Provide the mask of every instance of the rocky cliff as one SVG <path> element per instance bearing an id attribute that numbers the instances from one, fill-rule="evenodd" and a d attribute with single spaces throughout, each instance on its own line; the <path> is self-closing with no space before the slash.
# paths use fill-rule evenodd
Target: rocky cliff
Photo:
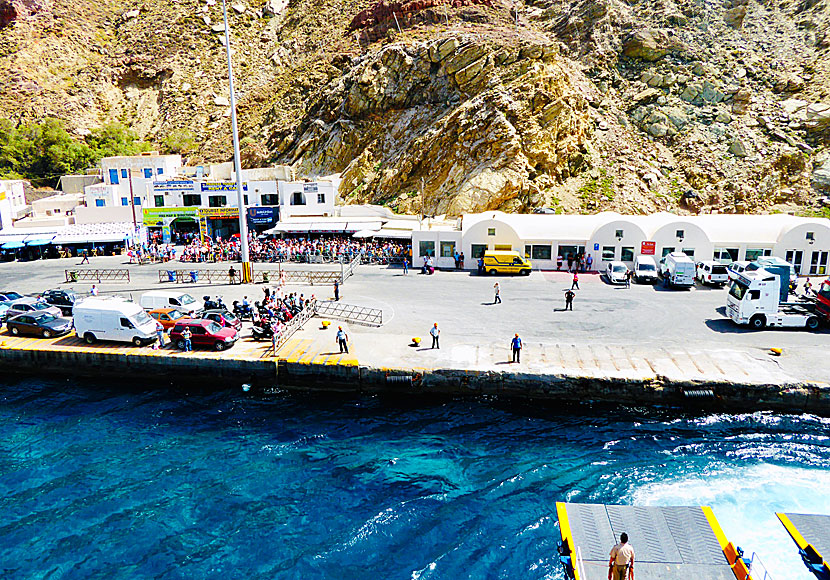
<path id="1" fill-rule="evenodd" d="M 306 174 L 343 173 L 342 196 L 349 201 L 383 203 L 404 211 L 454 214 L 498 208 L 521 212 L 540 207 L 579 211 L 817 211 L 830 202 L 830 0 L 759 2 L 754 0 L 625 2 L 610 0 L 414 0 L 400 2 L 336 0 L 240 0 L 229 4 L 244 158 L 249 164 L 290 163 Z M 231 150 L 220 0 L 102 0 L 93 4 L 76 0 L 0 0 L 0 116 L 25 120 L 55 115 L 80 135 L 107 121 L 122 121 L 162 147 L 173 132 L 187 130 L 196 138 L 190 162 L 228 160 Z"/>

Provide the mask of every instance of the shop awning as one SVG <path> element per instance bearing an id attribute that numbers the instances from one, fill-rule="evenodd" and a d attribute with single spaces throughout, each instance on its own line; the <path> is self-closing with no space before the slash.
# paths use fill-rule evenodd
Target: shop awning
<path id="1" fill-rule="evenodd" d="M 0 236 L 0 245 L 7 243 L 23 242 L 27 237 L 33 235 L 30 233 L 24 233 L 20 234 L 14 234 L 4 235 Z"/>
<path id="2" fill-rule="evenodd" d="M 412 240 L 412 230 L 405 230 L 383 229 L 383 228 L 376 232 L 375 231 L 374 237 L 394 239 L 405 239 Z"/>
<path id="3" fill-rule="evenodd" d="M 16 241 L 11 241 L 13 242 L 6 242 L 2 245 L 2 249 L 6 250 L 7 249 L 18 249 L 24 247 L 25 245 L 24 243 Z"/>
<path id="4" fill-rule="evenodd" d="M 371 230 L 361 230 L 356 232 L 351 236 L 354 238 L 368 238 L 373 237 L 376 233 L 375 231 Z"/>
<path id="5" fill-rule="evenodd" d="M 26 240 L 25 243 L 28 246 L 40 246 L 47 245 L 51 243 L 54 236 L 48 237 L 38 237 Z"/>

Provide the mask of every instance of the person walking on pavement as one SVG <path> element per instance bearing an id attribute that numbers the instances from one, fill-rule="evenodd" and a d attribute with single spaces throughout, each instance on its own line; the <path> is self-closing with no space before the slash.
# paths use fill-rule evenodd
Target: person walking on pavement
<path id="1" fill-rule="evenodd" d="M 569 310 L 573 311 L 573 300 L 575 296 L 575 292 L 571 289 L 567 289 L 565 293 L 565 311 Z"/>
<path id="2" fill-rule="evenodd" d="M 405 256 L 403 259 L 403 274 L 406 275 L 408 274 L 408 260 Z"/>
<path id="3" fill-rule="evenodd" d="M 593 259 L 591 254 L 589 254 L 586 259 L 587 270 L 590 272 L 592 269 Z"/>
<path id="4" fill-rule="evenodd" d="M 482 276 L 485 272 L 484 263 L 483 257 L 479 256 L 477 263 L 478 274 Z"/>
<path id="5" fill-rule="evenodd" d="M 464 268 L 464 263 L 465 259 L 464 252 L 462 251 L 459 258 L 459 268 L 463 270 Z"/>
<path id="6" fill-rule="evenodd" d="M 627 270 L 625 276 L 625 287 L 629 289 L 630 289 L 631 285 L 631 281 L 632 273 L 630 270 Z"/>
<path id="7" fill-rule="evenodd" d="M 498 304 L 502 303 L 502 301 L 500 295 L 500 287 L 498 282 L 497 281 L 494 285 L 494 300 L 493 304 Z"/>
<path id="8" fill-rule="evenodd" d="M 336 335 L 336 339 L 339 345 L 340 351 L 342 353 L 349 353 L 348 346 L 348 336 L 341 326 L 340 326 Z"/>
<path id="9" fill-rule="evenodd" d="M 156 321 L 156 332 L 158 340 L 158 345 L 161 349 L 165 347 L 164 332 L 164 328 L 159 321 Z"/>
<path id="10" fill-rule="evenodd" d="M 520 356 L 522 348 L 522 341 L 517 332 L 511 341 L 512 357 L 512 362 L 520 363 Z"/>
<path id="11" fill-rule="evenodd" d="M 440 349 L 439 340 L 440 330 L 438 327 L 437 321 L 430 330 L 430 334 L 432 337 L 432 349 Z"/>
<path id="12" fill-rule="evenodd" d="M 634 563 L 635 553 L 633 547 L 628 542 L 628 535 L 624 531 L 620 536 L 620 543 L 614 546 L 610 553 L 608 580 L 634 580 Z"/>
<path id="13" fill-rule="evenodd" d="M 184 342 L 184 352 L 188 352 L 192 351 L 192 345 L 191 341 L 192 333 L 189 328 L 190 327 L 185 327 L 181 334 L 182 338 Z"/>
<path id="14" fill-rule="evenodd" d="M 83 255 L 82 262 L 81 260 L 81 265 L 84 264 L 89 264 L 89 254 L 87 250 L 84 250 Z"/>
<path id="15" fill-rule="evenodd" d="M 571 290 L 575 289 L 579 289 L 579 283 L 578 272 L 574 270 L 572 283 Z"/>
<path id="16" fill-rule="evenodd" d="M 339 283 L 336 279 L 334 282 L 334 290 L 333 288 L 334 294 L 334 299 L 335 301 L 339 301 L 340 297 L 339 287 Z"/>

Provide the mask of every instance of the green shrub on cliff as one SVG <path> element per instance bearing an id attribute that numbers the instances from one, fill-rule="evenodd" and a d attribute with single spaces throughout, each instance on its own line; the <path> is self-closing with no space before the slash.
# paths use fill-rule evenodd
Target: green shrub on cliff
<path id="1" fill-rule="evenodd" d="M 139 141 L 134 133 L 122 124 L 114 123 L 94 130 L 83 140 L 74 139 L 65 129 L 62 121 L 50 118 L 38 123 L 16 125 L 8 119 L 0 119 L 0 177 L 29 179 L 35 186 L 54 185 L 60 176 L 82 170 L 92 166 L 105 156 L 130 155 L 149 149 L 149 145 Z"/>

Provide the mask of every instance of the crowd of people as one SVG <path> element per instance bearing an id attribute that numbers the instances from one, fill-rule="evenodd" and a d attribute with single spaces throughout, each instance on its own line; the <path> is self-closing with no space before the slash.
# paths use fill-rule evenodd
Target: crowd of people
<path id="1" fill-rule="evenodd" d="M 249 236 L 249 249 L 251 262 L 322 262 L 337 261 L 342 258 L 349 262 L 359 254 L 364 262 L 382 262 L 399 261 L 410 255 L 410 244 L 391 241 L 356 239 L 344 236 L 297 237 L 260 239 Z M 239 261 L 241 257 L 241 245 L 238 236 L 227 240 L 206 238 L 202 241 L 194 236 L 182 249 L 178 257 L 181 262 L 194 263 L 211 263 L 227 261 Z M 149 244 L 128 250 L 128 256 L 131 263 L 148 259 L 159 262 L 176 260 L 177 254 L 175 246 L 153 239 Z"/>

